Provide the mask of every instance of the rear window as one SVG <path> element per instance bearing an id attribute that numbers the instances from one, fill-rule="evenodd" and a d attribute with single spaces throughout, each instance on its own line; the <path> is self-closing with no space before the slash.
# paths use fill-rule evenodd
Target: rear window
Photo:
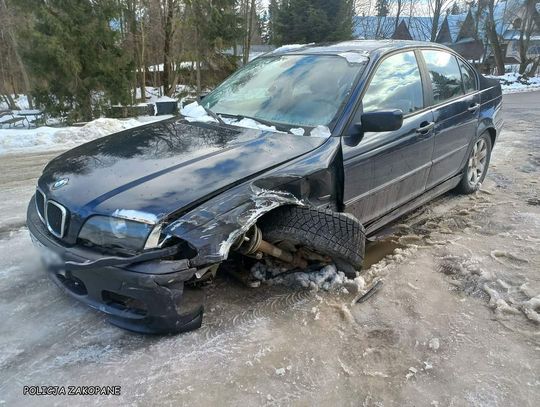
<path id="1" fill-rule="evenodd" d="M 464 94 L 462 85 L 461 74 L 456 57 L 453 55 L 443 51 L 433 50 L 421 50 L 431 78 L 434 100 L 436 104 Z"/>

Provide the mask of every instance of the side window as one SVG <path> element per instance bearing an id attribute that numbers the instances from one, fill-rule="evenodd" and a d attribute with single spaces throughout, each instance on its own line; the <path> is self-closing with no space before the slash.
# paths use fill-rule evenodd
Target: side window
<path id="1" fill-rule="evenodd" d="M 440 103 L 457 96 L 464 94 L 461 81 L 461 73 L 455 56 L 444 51 L 432 50 L 421 50 L 426 63 L 431 79 L 435 103 Z"/>
<path id="2" fill-rule="evenodd" d="M 420 73 L 414 52 L 410 51 L 393 55 L 383 60 L 377 69 L 362 100 L 364 112 L 382 110 L 401 109 L 405 115 L 424 108 L 423 97 L 423 91 Z"/>
<path id="3" fill-rule="evenodd" d="M 476 79 L 476 74 L 473 69 L 462 61 L 458 59 L 462 77 L 463 85 L 466 94 L 473 92 L 477 90 Z"/>

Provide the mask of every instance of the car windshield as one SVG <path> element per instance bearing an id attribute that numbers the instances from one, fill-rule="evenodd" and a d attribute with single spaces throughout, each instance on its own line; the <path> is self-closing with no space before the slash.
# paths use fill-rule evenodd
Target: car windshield
<path id="1" fill-rule="evenodd" d="M 351 90 L 356 77 L 364 68 L 368 59 L 357 54 L 348 53 L 344 56 L 332 55 L 286 55 L 262 57 L 257 59 L 226 80 L 203 100 L 203 105 L 218 114 L 256 119 L 293 126 L 303 126 L 314 127 L 319 125 L 328 126 L 332 121 Z"/>

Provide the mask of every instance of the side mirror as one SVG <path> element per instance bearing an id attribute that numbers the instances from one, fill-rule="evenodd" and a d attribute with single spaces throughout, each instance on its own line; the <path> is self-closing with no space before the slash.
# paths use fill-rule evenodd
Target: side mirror
<path id="1" fill-rule="evenodd" d="M 348 131 L 347 137 L 344 138 L 344 141 L 347 146 L 353 147 L 359 144 L 366 132 L 381 132 L 397 130 L 403 125 L 403 114 L 402 110 L 382 110 L 380 111 L 368 112 L 360 115 L 360 121 L 351 125 Z M 359 120 L 357 116 L 355 120 Z"/>
<path id="2" fill-rule="evenodd" d="M 403 121 L 403 114 L 402 110 L 380 110 L 382 111 L 377 111 L 362 113 L 360 127 L 363 132 L 382 132 L 398 130 L 402 127 Z"/>

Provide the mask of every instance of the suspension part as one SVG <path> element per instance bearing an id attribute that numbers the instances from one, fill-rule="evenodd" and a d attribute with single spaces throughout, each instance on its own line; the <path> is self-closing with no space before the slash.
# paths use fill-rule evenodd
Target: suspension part
<path id="1" fill-rule="evenodd" d="M 260 252 L 276 258 L 284 262 L 300 268 L 307 268 L 308 264 L 306 260 L 297 254 L 294 254 L 288 251 L 282 249 L 262 239 L 262 232 L 255 224 L 239 239 L 233 248 L 240 253 L 249 256 L 253 256 L 257 258 L 261 258 Z"/>

